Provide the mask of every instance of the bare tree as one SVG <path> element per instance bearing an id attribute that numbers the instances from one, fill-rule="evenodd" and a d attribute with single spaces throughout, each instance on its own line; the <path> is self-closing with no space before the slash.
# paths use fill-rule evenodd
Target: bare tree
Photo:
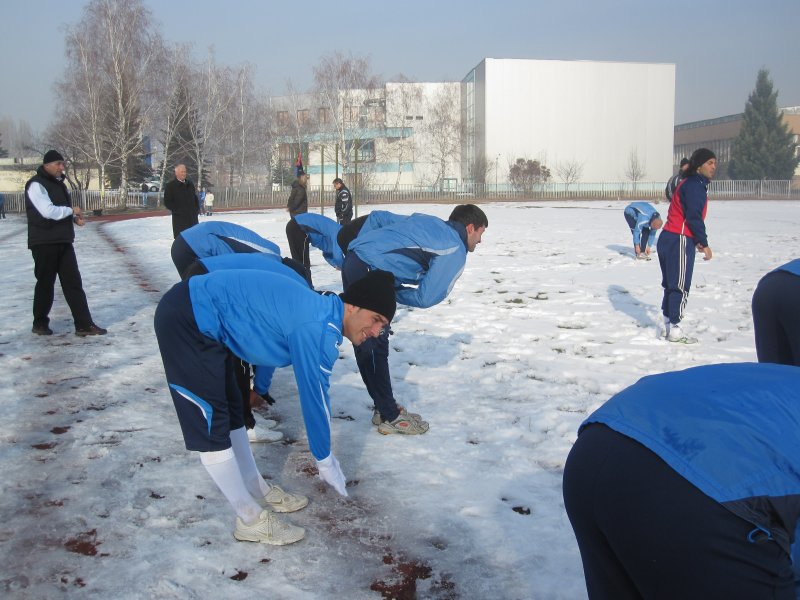
<path id="1" fill-rule="evenodd" d="M 533 191 L 535 187 L 550 180 L 551 174 L 549 169 L 538 160 L 534 160 L 518 158 L 514 164 L 510 167 L 508 177 L 509 181 L 514 188 L 521 191 L 528 192 Z"/>
<path id="2" fill-rule="evenodd" d="M 411 81 L 401 75 L 396 82 L 386 83 L 386 118 L 385 122 L 387 127 L 386 154 L 390 161 L 397 164 L 397 176 L 395 180 L 395 189 L 400 184 L 404 163 L 414 162 L 414 137 L 410 134 L 414 116 L 421 113 L 423 109 L 423 92 L 422 85 Z"/>
<path id="3" fill-rule="evenodd" d="M 365 143 L 370 139 L 369 129 L 376 126 L 384 126 L 385 100 L 383 96 L 379 77 L 372 74 L 369 58 L 346 56 L 338 52 L 322 57 L 314 69 L 315 88 L 322 108 L 326 110 L 327 120 L 325 126 L 341 149 L 343 171 L 348 170 L 354 158 L 353 151 L 356 146 L 363 148 Z"/>
<path id="4" fill-rule="evenodd" d="M 155 98 L 147 93 L 151 80 L 151 64 L 161 45 L 160 35 L 152 33 L 153 25 L 151 14 L 140 0 L 91 0 L 84 9 L 82 21 L 67 31 L 66 43 L 69 66 L 66 77 L 57 85 L 71 128 L 64 130 L 62 143 L 77 147 L 86 159 L 98 164 L 103 190 L 108 167 L 113 164 L 120 169 L 122 187 L 126 187 L 129 162 L 132 156 L 142 151 L 142 123 L 155 106 Z"/>
<path id="5" fill-rule="evenodd" d="M 575 159 L 560 162 L 556 164 L 555 169 L 556 173 L 559 178 L 565 185 L 566 190 L 568 191 L 571 184 L 576 183 L 580 181 L 583 173 L 584 163 Z"/>
<path id="6" fill-rule="evenodd" d="M 451 164 L 460 162 L 461 142 L 461 126 L 460 93 L 458 84 L 443 84 L 427 102 L 425 118 L 422 131 L 427 138 L 425 145 L 427 149 L 427 155 L 433 167 L 432 185 L 441 185 L 448 174 Z"/>
<path id="7" fill-rule="evenodd" d="M 624 174 L 627 180 L 631 181 L 633 185 L 633 189 L 635 192 L 638 182 L 643 180 L 646 175 L 646 168 L 643 162 L 639 158 L 638 151 L 636 148 L 632 148 L 629 154 L 628 161 L 626 165 Z"/>

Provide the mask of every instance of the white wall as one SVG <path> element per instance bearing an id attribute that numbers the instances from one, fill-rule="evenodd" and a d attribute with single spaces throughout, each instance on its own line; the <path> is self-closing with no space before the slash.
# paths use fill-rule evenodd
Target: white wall
<path id="1" fill-rule="evenodd" d="M 671 175 L 674 119 L 675 66 L 670 64 L 626 63 L 546 60 L 486 59 L 484 69 L 476 68 L 476 79 L 485 73 L 485 81 L 476 81 L 476 93 L 485 93 L 485 114 L 475 120 L 485 122 L 485 156 L 493 162 L 499 153 L 499 181 L 506 180 L 509 164 L 516 158 L 540 159 L 549 167 L 556 181 L 555 166 L 562 161 L 579 161 L 583 163 L 582 182 L 623 181 L 631 150 L 635 149 L 646 172 L 644 180 L 664 181 Z"/>

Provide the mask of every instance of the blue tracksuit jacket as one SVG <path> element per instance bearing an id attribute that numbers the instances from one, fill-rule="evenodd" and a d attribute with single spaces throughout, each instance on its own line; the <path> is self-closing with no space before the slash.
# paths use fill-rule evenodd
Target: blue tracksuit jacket
<path id="1" fill-rule="evenodd" d="M 311 452 L 318 461 L 330 455 L 330 421 L 329 378 L 339 354 L 338 348 L 342 341 L 344 305 L 337 295 L 321 295 L 309 289 L 307 285 L 278 274 L 248 270 L 226 270 L 193 277 L 188 281 L 194 316 L 201 333 L 229 348 L 235 355 L 252 364 L 273 367 L 293 366 Z"/>
<path id="2" fill-rule="evenodd" d="M 245 253 L 260 252 L 273 254 L 280 257 L 280 248 L 275 244 L 243 226 L 222 221 L 207 221 L 193 226 L 185 230 L 180 234 L 198 257 L 202 258 L 232 253 Z"/>
<path id="3" fill-rule="evenodd" d="M 372 268 L 388 271 L 393 274 L 398 285 L 397 302 L 405 305 L 426 308 L 441 302 L 448 294 L 463 271 L 467 254 L 467 234 L 463 224 L 451 221 L 445 221 L 433 216 L 417 213 L 405 217 L 382 211 L 373 211 L 359 234 L 348 246 L 348 252 L 355 252 L 358 257 Z"/>
<path id="4" fill-rule="evenodd" d="M 776 269 L 778 271 L 785 271 L 791 273 L 795 275 L 800 276 L 800 259 L 795 259 L 781 266 Z"/>
<path id="5" fill-rule="evenodd" d="M 645 377 L 613 397 L 583 422 L 581 428 L 591 423 L 599 422 L 639 442 L 659 456 L 677 472 L 704 493 L 753 525 L 752 537 L 757 537 L 760 532 L 776 542 L 788 553 L 800 533 L 800 367 L 767 363 L 741 363 L 709 365 Z M 795 571 L 800 573 L 799 566 L 795 560 Z"/>
<path id="6" fill-rule="evenodd" d="M 341 270 L 344 256 L 337 242 L 337 236 L 342 226 L 337 222 L 325 216 L 313 213 L 301 213 L 293 217 L 302 231 L 308 236 L 310 244 L 321 251 L 326 261 L 335 268 Z"/>
<path id="7" fill-rule="evenodd" d="M 658 211 L 650 204 L 646 202 L 634 202 L 625 207 L 624 214 L 632 216 L 635 220 L 635 224 L 632 229 L 634 245 L 640 245 L 642 229 L 646 228 L 650 229 L 650 223 L 654 217 L 660 217 Z M 652 247 L 656 238 L 655 232 L 651 232 L 647 242 L 648 247 Z"/>

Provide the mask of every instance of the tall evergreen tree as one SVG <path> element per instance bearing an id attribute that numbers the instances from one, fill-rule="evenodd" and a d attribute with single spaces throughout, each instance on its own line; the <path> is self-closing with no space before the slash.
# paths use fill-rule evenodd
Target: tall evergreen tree
<path id="1" fill-rule="evenodd" d="M 755 89 L 750 95 L 745 108 L 743 124 L 739 134 L 733 143 L 729 171 L 731 178 L 748 180 L 753 179 L 787 180 L 792 178 L 799 160 L 795 155 L 795 144 L 788 126 L 783 120 L 777 105 L 778 92 L 773 90 L 773 84 L 766 69 L 761 69 L 758 73 Z"/>

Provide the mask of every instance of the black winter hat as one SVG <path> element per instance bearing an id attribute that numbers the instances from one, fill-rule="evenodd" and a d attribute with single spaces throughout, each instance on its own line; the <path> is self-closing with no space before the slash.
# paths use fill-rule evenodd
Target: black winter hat
<path id="1" fill-rule="evenodd" d="M 389 272 L 377 270 L 371 272 L 348 287 L 346 291 L 339 295 L 343 302 L 378 313 L 386 318 L 391 322 L 395 314 L 396 308 L 396 297 L 394 283 L 394 276 Z"/>
<path id="2" fill-rule="evenodd" d="M 54 150 L 48 150 L 44 155 L 42 164 L 47 164 L 53 162 L 62 161 L 63 163 L 64 158 L 58 151 Z"/>
<path id="3" fill-rule="evenodd" d="M 680 166 L 681 168 L 686 165 L 690 164 L 689 158 L 683 157 L 680 162 Z"/>
<path id="4" fill-rule="evenodd" d="M 705 148 L 696 149 L 691 156 L 689 170 L 694 172 L 701 166 L 710 160 L 716 158 L 715 153 L 709 149 Z"/>

